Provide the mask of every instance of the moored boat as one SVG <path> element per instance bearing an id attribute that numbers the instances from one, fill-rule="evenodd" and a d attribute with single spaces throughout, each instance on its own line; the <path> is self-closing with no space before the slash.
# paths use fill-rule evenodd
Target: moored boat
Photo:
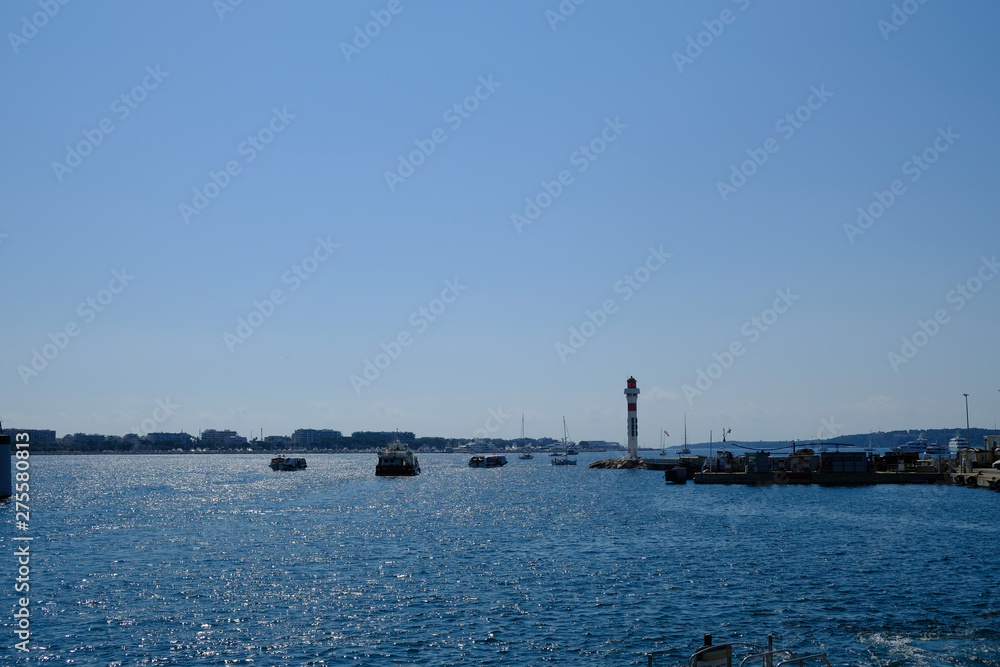
<path id="1" fill-rule="evenodd" d="M 307 466 L 305 458 L 292 458 L 279 456 L 271 459 L 269 466 L 276 471 L 281 471 L 305 469 Z"/>
<path id="2" fill-rule="evenodd" d="M 520 453 L 519 458 L 523 460 L 529 460 L 533 458 L 532 452 L 525 450 L 524 425 L 524 417 L 522 414 L 521 434 L 520 445 L 523 451 Z"/>
<path id="3" fill-rule="evenodd" d="M 420 466 L 417 458 L 405 444 L 396 439 L 387 447 L 378 454 L 378 461 L 375 472 L 376 476 L 414 476 L 420 474 Z"/>
<path id="4" fill-rule="evenodd" d="M 556 453 L 552 455 L 551 462 L 552 465 L 556 466 L 577 465 L 577 461 L 569 456 L 569 454 Z"/>
<path id="5" fill-rule="evenodd" d="M 959 450 L 967 448 L 970 446 L 969 441 L 958 433 L 954 437 L 950 439 L 948 445 L 949 453 L 952 458 L 956 457 Z"/>
<path id="6" fill-rule="evenodd" d="M 505 466 L 507 463 L 506 457 L 501 455 L 476 455 L 471 458 L 468 465 L 474 468 L 488 468 Z"/>

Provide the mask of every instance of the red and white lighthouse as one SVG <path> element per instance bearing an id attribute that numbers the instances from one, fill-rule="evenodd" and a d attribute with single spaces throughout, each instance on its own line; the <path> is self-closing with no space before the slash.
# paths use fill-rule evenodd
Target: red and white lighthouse
<path id="1" fill-rule="evenodd" d="M 637 418 L 636 405 L 637 397 L 640 391 L 637 387 L 635 378 L 630 376 L 627 381 L 627 386 L 624 392 L 626 396 L 628 407 L 627 420 L 628 450 L 627 457 L 631 459 L 638 458 L 637 427 Z"/>

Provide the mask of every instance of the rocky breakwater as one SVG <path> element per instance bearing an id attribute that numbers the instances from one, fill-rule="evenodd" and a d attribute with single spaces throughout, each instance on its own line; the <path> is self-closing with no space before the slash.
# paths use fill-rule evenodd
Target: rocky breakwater
<path id="1" fill-rule="evenodd" d="M 626 456 L 618 459 L 606 459 L 593 462 L 589 465 L 589 468 L 608 469 L 647 469 L 647 465 L 645 460 L 641 458 L 630 459 Z"/>

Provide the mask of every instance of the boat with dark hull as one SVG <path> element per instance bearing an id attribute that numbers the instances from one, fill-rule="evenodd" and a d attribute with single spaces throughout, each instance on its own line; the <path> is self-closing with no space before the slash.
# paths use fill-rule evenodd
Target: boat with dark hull
<path id="1" fill-rule="evenodd" d="M 305 469 L 307 466 L 305 458 L 292 458 L 279 456 L 271 459 L 269 467 L 276 471 L 284 471 Z"/>
<path id="2" fill-rule="evenodd" d="M 551 459 L 551 464 L 555 466 L 560 466 L 577 465 L 577 461 L 569 457 L 569 455 L 563 454 L 556 454 Z"/>
<path id="3" fill-rule="evenodd" d="M 489 468 L 506 466 L 507 462 L 506 457 L 501 455 L 476 455 L 471 458 L 468 465 L 473 468 Z"/>
<path id="4" fill-rule="evenodd" d="M 421 473 L 418 459 L 408 447 L 397 439 L 378 454 L 378 461 L 375 472 L 376 476 L 415 476 Z"/>

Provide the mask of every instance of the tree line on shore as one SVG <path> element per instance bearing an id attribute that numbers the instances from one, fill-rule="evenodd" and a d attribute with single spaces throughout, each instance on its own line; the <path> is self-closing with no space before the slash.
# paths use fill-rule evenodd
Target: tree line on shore
<path id="1" fill-rule="evenodd" d="M 305 451 L 366 452 L 382 449 L 397 439 L 416 451 L 445 451 L 459 447 L 470 442 L 470 438 L 417 437 L 411 432 L 383 432 L 361 431 L 345 436 L 340 431 L 300 429 L 291 436 L 243 437 L 231 431 L 205 431 L 199 437 L 184 433 L 152 433 L 147 435 L 129 434 L 124 436 L 76 433 L 56 438 L 53 431 L 5 429 L 5 432 L 28 432 L 32 434 L 32 451 L 39 453 L 135 453 L 158 452 L 263 452 Z M 514 440 L 490 439 L 490 445 L 498 449 L 519 448 L 546 448 L 558 441 L 551 438 L 527 438 Z"/>

